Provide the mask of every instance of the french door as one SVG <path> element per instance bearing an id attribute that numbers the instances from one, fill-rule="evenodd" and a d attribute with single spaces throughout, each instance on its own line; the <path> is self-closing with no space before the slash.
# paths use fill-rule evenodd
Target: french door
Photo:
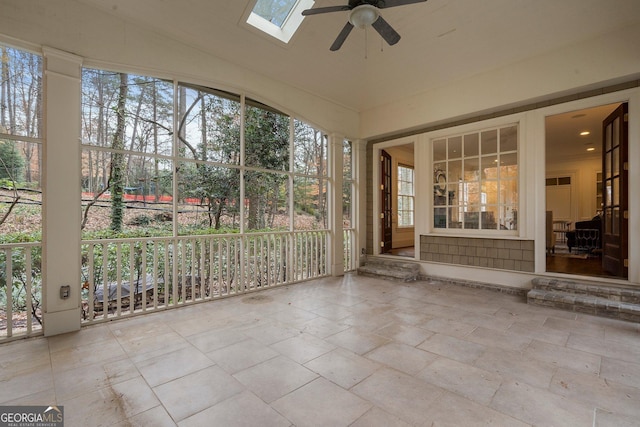
<path id="1" fill-rule="evenodd" d="M 380 162 L 381 166 L 381 172 L 380 176 L 381 181 L 380 185 L 381 195 L 381 211 L 380 215 L 381 231 L 380 253 L 388 253 L 392 248 L 392 164 L 391 157 L 386 151 L 381 150 Z"/>
<path id="2" fill-rule="evenodd" d="M 628 133 L 628 103 L 623 103 L 603 121 L 603 127 L 603 254 L 602 265 L 605 272 L 612 275 L 624 278 L 628 277 Z"/>

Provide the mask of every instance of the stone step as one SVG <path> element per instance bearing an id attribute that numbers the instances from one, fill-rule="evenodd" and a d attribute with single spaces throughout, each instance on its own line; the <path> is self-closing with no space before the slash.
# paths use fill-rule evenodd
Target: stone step
<path id="1" fill-rule="evenodd" d="M 532 289 L 527 294 L 527 302 L 530 304 L 549 307 L 599 316 L 612 318 L 640 323 L 640 304 L 617 301 L 592 295 L 554 290 L 536 289 Z"/>
<path id="2" fill-rule="evenodd" d="M 532 288 L 527 294 L 527 303 L 600 316 L 636 322 L 640 322 L 640 289 L 631 287 L 588 282 L 582 282 L 548 278 L 533 278 L 532 283 Z"/>
<path id="3" fill-rule="evenodd" d="M 359 275 L 384 278 L 387 279 L 397 279 L 405 281 L 416 281 L 420 273 L 420 264 L 403 261 L 399 261 L 379 258 L 374 258 L 366 262 L 364 266 L 359 267 L 357 270 Z"/>
<path id="4" fill-rule="evenodd" d="M 552 290 L 575 294 L 590 295 L 611 300 L 636 304 L 640 304 L 640 288 L 581 282 L 549 278 L 534 278 L 532 281 L 533 289 L 537 289 L 550 291 Z"/>

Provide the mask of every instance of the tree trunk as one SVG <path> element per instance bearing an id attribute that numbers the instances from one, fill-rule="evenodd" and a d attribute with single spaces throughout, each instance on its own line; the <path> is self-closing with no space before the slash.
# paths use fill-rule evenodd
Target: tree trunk
<path id="1" fill-rule="evenodd" d="M 139 121 L 140 114 L 142 107 L 145 90 L 146 86 L 142 85 L 142 87 L 138 96 L 138 102 L 134 116 L 132 127 L 131 136 L 130 146 L 129 151 L 136 151 L 135 143 L 138 133 Z M 130 171 L 132 156 L 128 156 L 126 167 Z M 146 150 L 141 146 L 138 151 L 143 152 Z"/>
<path id="2" fill-rule="evenodd" d="M 249 205 L 248 210 L 248 229 L 253 230 L 259 229 L 259 196 L 251 194 L 247 196 Z"/>
<path id="3" fill-rule="evenodd" d="M 217 206 L 217 209 L 215 215 L 215 219 L 214 228 L 218 231 L 221 227 L 221 217 L 225 204 L 225 200 L 221 199 Z"/>
<path id="4" fill-rule="evenodd" d="M 112 206 L 111 229 L 115 232 L 121 232 L 124 218 L 124 191 L 125 169 L 124 156 L 122 153 L 112 152 L 111 169 L 111 188 Z M 112 148 L 115 150 L 124 150 L 125 127 L 126 123 L 125 110 L 126 102 L 128 91 L 128 75 L 124 73 L 120 73 L 120 85 L 116 112 L 117 116 L 116 130 L 113 137 Z"/>
<path id="5" fill-rule="evenodd" d="M 154 159 L 154 179 L 155 201 L 159 202 L 161 193 L 160 192 L 159 171 L 160 159 L 156 157 Z M 156 81 L 154 78 L 152 87 L 153 89 L 153 120 L 156 124 L 158 120 L 157 96 L 157 92 Z M 153 134 L 154 154 L 158 155 L 158 126 L 153 126 Z"/>
<path id="6" fill-rule="evenodd" d="M 0 127 L 2 130 L 2 132 L 7 132 L 7 101 L 9 82 L 9 59 L 8 55 L 7 48 L 3 46 L 1 50 L 1 60 L 0 83 L 1 81 L 0 90 Z"/>

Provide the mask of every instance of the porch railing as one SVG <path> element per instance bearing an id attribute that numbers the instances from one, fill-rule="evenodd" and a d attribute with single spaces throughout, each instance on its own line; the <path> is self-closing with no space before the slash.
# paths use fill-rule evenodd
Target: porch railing
<path id="1" fill-rule="evenodd" d="M 242 235 L 214 235 L 171 238 L 117 239 L 83 241 L 81 245 L 82 261 L 82 323 L 91 323 L 114 318 L 175 307 L 200 301 L 224 297 L 325 276 L 327 275 L 327 230 L 312 231 L 260 233 Z M 22 337 L 41 335 L 43 306 L 41 265 L 43 248 L 40 243 L 0 244 L 0 342 Z"/>
<path id="2" fill-rule="evenodd" d="M 344 269 L 345 272 L 352 271 L 356 269 L 356 263 L 357 255 L 354 251 L 356 250 L 357 246 L 355 243 L 355 230 L 351 228 L 347 229 L 343 229 L 343 245 L 344 253 L 343 257 Z"/>
<path id="3" fill-rule="evenodd" d="M 42 334 L 42 264 L 42 247 L 40 243 L 0 244 L 0 342 L 7 341 L 12 339 L 33 336 Z"/>
<path id="4" fill-rule="evenodd" d="M 326 254 L 328 231 L 314 231 L 260 233 L 241 235 L 213 235 L 170 238 L 122 239 L 82 241 L 82 313 L 84 324 L 156 310 L 171 308 L 200 301 L 209 300 L 319 277 L 327 275 Z"/>

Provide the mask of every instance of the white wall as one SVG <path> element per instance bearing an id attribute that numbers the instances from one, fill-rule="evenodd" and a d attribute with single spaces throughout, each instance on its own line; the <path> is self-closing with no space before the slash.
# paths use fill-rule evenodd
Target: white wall
<path id="1" fill-rule="evenodd" d="M 415 96 L 397 102 L 363 111 L 361 119 L 361 137 L 372 138 L 396 133 L 400 130 L 420 129 L 434 124 L 450 122 L 455 118 L 475 117 L 482 113 L 509 108 L 588 89 L 606 82 L 613 83 L 630 80 L 631 76 L 640 77 L 640 52 L 637 47 L 640 36 L 640 25 L 620 29 L 616 32 L 603 35 L 599 38 L 576 44 L 554 51 L 424 92 L 417 88 Z"/>
<path id="2" fill-rule="evenodd" d="M 573 223 L 579 221 L 591 219 L 595 215 L 598 208 L 596 205 L 596 175 L 602 168 L 602 160 L 598 157 L 588 157 L 583 160 L 574 160 L 562 162 L 556 162 L 552 163 L 547 160 L 546 177 L 557 177 L 572 176 L 571 186 L 572 196 L 571 202 L 572 210 L 570 217 L 566 219 Z M 547 200 L 547 210 L 553 210 L 554 206 L 549 206 L 549 200 Z"/>

